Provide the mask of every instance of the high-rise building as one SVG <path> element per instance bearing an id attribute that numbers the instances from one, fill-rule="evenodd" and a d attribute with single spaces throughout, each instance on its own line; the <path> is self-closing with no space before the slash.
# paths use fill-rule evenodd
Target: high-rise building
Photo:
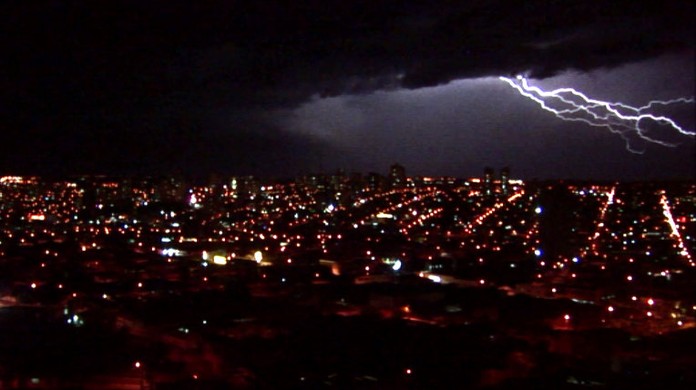
<path id="1" fill-rule="evenodd" d="M 489 196 L 493 194 L 493 181 L 494 171 L 491 167 L 486 167 L 484 170 L 483 186 L 485 195 Z"/>
<path id="2" fill-rule="evenodd" d="M 260 191 L 261 186 L 259 180 L 253 176 L 239 176 L 230 178 L 230 187 L 234 195 L 240 197 L 245 197 L 257 195 Z"/>
<path id="3" fill-rule="evenodd" d="M 367 182 L 368 188 L 372 191 L 380 191 L 384 190 L 387 184 L 387 181 L 385 177 L 379 174 L 374 172 L 370 172 L 367 176 Z"/>
<path id="4" fill-rule="evenodd" d="M 509 193 L 509 179 L 510 171 L 509 167 L 504 167 L 501 171 L 500 179 L 501 183 L 501 191 L 503 195 L 507 196 Z"/>
<path id="5" fill-rule="evenodd" d="M 389 176 L 388 174 L 390 188 L 402 188 L 406 186 L 406 175 L 405 168 L 398 164 L 394 164 L 390 167 Z"/>

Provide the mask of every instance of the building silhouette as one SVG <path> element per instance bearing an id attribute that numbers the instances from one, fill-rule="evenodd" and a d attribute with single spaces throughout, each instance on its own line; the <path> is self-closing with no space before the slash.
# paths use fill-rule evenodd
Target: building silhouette
<path id="1" fill-rule="evenodd" d="M 504 196 L 507 196 L 509 193 L 509 185 L 510 169 L 509 167 L 505 167 L 501 170 L 500 177 L 500 183 L 501 191 Z"/>
<path id="2" fill-rule="evenodd" d="M 393 164 L 390 168 L 388 176 L 389 184 L 390 188 L 402 188 L 406 186 L 406 175 L 405 168 L 398 164 Z"/>
<path id="3" fill-rule="evenodd" d="M 492 195 L 494 191 L 493 184 L 494 176 L 494 172 L 493 168 L 489 167 L 485 167 L 487 168 L 484 168 L 484 172 L 483 185 L 484 193 L 487 197 Z"/>

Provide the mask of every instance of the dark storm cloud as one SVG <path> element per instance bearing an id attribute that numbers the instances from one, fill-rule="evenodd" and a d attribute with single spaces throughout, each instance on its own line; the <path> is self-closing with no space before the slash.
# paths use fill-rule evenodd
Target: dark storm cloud
<path id="1" fill-rule="evenodd" d="M 48 93 L 100 96 L 102 101 L 185 96 L 191 99 L 219 99 L 220 104 L 272 104 L 297 100 L 316 92 L 337 93 L 369 90 L 402 82 L 407 86 L 423 86 L 446 82 L 452 79 L 528 71 L 536 75 L 545 75 L 569 68 L 587 69 L 618 64 L 693 45 L 693 2 L 678 0 L 638 2 L 632 1 L 530 1 L 498 0 L 455 2 L 445 1 L 324 1 L 230 1 L 208 2 L 174 1 L 92 1 L 4 2 L 0 13 L 5 32 L 2 44 L 4 76 L 19 86 L 59 88 Z"/>
<path id="2" fill-rule="evenodd" d="M 632 1 L 401 1 L 141 1 L 54 1 L 3 1 L 0 6 L 0 102 L 2 149 L 5 170 L 20 166 L 49 165 L 63 161 L 106 169 L 123 163 L 117 159 L 149 158 L 160 166 L 183 165 L 175 149 L 200 142 L 226 146 L 232 154 L 246 153 L 241 145 L 260 145 L 266 139 L 265 153 L 280 155 L 315 154 L 325 147 L 312 140 L 287 140 L 293 136 L 276 129 L 270 137 L 257 121 L 239 123 L 226 117 L 253 116 L 276 107 L 294 107 L 313 96 L 333 96 L 401 87 L 414 88 L 443 84 L 453 79 L 522 72 L 544 77 L 569 68 L 585 70 L 613 66 L 675 50 L 693 47 L 693 2 L 678 0 L 640 2 Z M 109 151 L 105 153 L 89 152 L 83 161 L 75 153 L 96 146 Z M 46 156 L 33 158 L 23 150 L 40 151 Z M 302 152 L 287 149 L 296 143 Z M 209 157 L 209 166 L 222 161 Z"/>

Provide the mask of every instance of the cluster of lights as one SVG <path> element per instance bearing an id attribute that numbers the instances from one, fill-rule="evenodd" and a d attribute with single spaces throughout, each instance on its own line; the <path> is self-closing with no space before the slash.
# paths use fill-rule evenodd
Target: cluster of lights
<path id="1" fill-rule="evenodd" d="M 592 249 L 595 256 L 599 254 L 596 250 L 596 241 L 600 236 L 602 231 L 605 226 L 606 214 L 608 209 L 614 202 L 616 187 L 612 187 L 609 191 L 605 193 L 606 197 L 606 200 L 602 206 L 597 221 L 596 229 L 592 235 L 588 237 L 587 249 L 582 249 L 580 257 L 586 257 L 588 249 Z"/>
<path id="2" fill-rule="evenodd" d="M 102 246 L 104 236 L 119 234 L 133 237 L 133 248 L 157 252 L 168 258 L 187 255 L 177 243 L 194 242 L 202 244 L 209 251 L 200 252 L 204 265 L 212 264 L 225 265 L 233 258 L 252 260 L 261 265 L 269 265 L 277 260 L 284 264 L 295 264 L 298 260 L 296 247 L 321 248 L 326 255 L 329 245 L 343 239 L 339 229 L 354 227 L 367 215 L 370 221 L 376 219 L 392 219 L 405 233 L 444 213 L 445 208 L 433 206 L 440 202 L 456 203 L 461 199 L 451 199 L 452 193 L 467 199 L 471 208 L 465 212 L 479 211 L 485 202 L 475 203 L 475 196 L 483 196 L 467 186 L 444 190 L 433 187 L 398 189 L 385 192 L 364 192 L 358 195 L 353 207 L 340 206 L 334 199 L 317 201 L 321 197 L 308 193 L 299 193 L 291 187 L 275 186 L 272 191 L 295 191 L 279 199 L 279 195 L 266 191 L 258 195 L 255 202 L 240 202 L 219 211 L 211 206 L 212 216 L 204 221 L 216 226 L 197 237 L 184 237 L 181 226 L 195 213 L 190 209 L 183 212 L 162 211 L 155 219 L 141 223 L 127 216 L 118 216 L 62 228 L 77 233 L 82 250 L 88 253 Z M 501 199 L 467 225 L 476 232 L 477 236 L 469 238 L 486 250 L 496 251 L 505 246 L 505 241 L 524 239 L 525 253 L 542 257 L 550 266 L 554 260 L 542 253 L 537 236 L 538 219 L 533 216 L 545 212 L 530 195 L 522 198 L 524 192 L 517 187 L 518 192 L 506 199 Z M 621 199 L 615 199 L 615 188 L 597 187 L 596 195 L 604 194 L 607 200 L 600 209 L 596 232 L 590 238 L 591 245 L 604 232 L 609 230 L 603 226 L 605 219 L 613 220 L 607 210 L 613 204 L 621 204 Z M 667 303 L 642 297 L 634 297 L 632 305 L 639 305 L 642 318 L 650 317 L 653 322 L 667 317 L 663 309 Z M 663 192 L 660 202 L 667 223 L 684 256 L 688 256 L 681 237 L 669 203 Z M 215 248 L 219 242 L 251 242 L 240 257 L 219 254 Z M 449 230 L 442 236 L 433 233 L 428 255 L 450 251 L 440 244 L 453 240 Z M 51 209 L 38 207 L 28 218 L 32 226 L 44 227 L 38 215 L 52 218 L 56 215 Z M 208 207 L 213 194 L 200 188 L 190 194 L 201 207 Z M 422 272 L 420 276 L 436 283 L 464 283 L 448 276 Z M 61 233 L 48 227 L 43 231 L 35 229 L 23 236 L 29 243 L 41 239 L 41 235 Z M 630 311 L 611 300 L 612 305 L 602 307 L 615 319 Z M 395 272 L 402 272 L 405 263 L 405 252 L 399 259 L 381 260 Z M 692 326 L 688 317 L 682 313 L 669 319 L 681 326 Z M 304 229 L 292 229 L 314 222 L 319 227 L 316 233 L 306 234 Z M 467 285 L 492 286 L 496 281 L 476 278 Z M 642 281 L 641 273 L 632 272 L 624 277 L 636 285 Z M 111 301 L 119 297 L 100 293 L 92 297 Z M 563 289 L 559 295 L 576 298 L 570 289 Z M 462 218 L 457 207 L 454 221 L 468 220 L 469 214 Z M 661 268 L 660 276 L 669 277 L 671 269 Z M 32 282 L 31 287 L 41 289 L 45 281 Z M 379 234 L 367 237 L 366 241 L 379 242 Z M 42 258 L 41 267 L 50 267 L 50 260 Z M 58 256 L 57 252 L 48 249 L 45 256 Z M 204 273 L 217 272 L 218 268 L 211 266 Z M 375 261 L 379 256 L 368 251 L 368 255 Z M 375 272 L 374 265 L 368 265 L 365 270 Z M 105 210 L 109 208 L 108 203 L 100 200 Z M 548 294 L 549 285 L 544 285 L 544 294 Z M 425 234 L 438 232 L 428 228 Z M 579 258 L 573 258 L 572 263 L 580 263 Z M 138 288 L 142 290 L 143 282 L 138 282 Z M 7 231 L 6 236 L 19 233 Z M 558 291 L 554 286 L 552 293 L 557 295 Z M 516 264 L 510 264 L 510 268 L 518 268 Z M 559 268 L 563 268 L 563 262 L 558 262 Z M 314 225 L 304 227 L 314 229 Z"/>
<path id="3" fill-rule="evenodd" d="M 481 225 L 490 217 L 507 204 L 504 202 L 497 202 L 492 206 L 484 211 L 483 213 L 478 216 L 471 222 L 467 226 L 464 230 L 466 234 L 471 234 L 474 228 Z M 507 203 L 512 204 L 524 194 L 524 191 L 521 191 L 511 196 L 507 199 Z"/>
<path id="4" fill-rule="evenodd" d="M 660 203 L 663 208 L 663 214 L 665 218 L 671 229 L 671 235 L 677 240 L 677 244 L 679 249 L 679 255 L 683 257 L 688 262 L 691 267 L 696 265 L 686 247 L 679 231 L 679 229 L 673 218 L 670 206 L 665 194 L 663 193 L 661 194 Z"/>

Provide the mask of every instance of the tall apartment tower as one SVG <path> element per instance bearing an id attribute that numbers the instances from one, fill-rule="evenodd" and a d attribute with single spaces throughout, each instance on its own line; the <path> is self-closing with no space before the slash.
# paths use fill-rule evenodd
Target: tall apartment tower
<path id="1" fill-rule="evenodd" d="M 487 196 L 491 196 L 493 193 L 493 181 L 494 171 L 491 167 L 487 167 L 484 169 L 484 173 L 483 184 L 484 194 Z"/>
<path id="2" fill-rule="evenodd" d="M 503 195 L 507 196 L 509 193 L 509 184 L 510 168 L 508 167 L 504 167 L 501 171 L 500 175 L 501 187 L 501 191 Z"/>
<path id="3" fill-rule="evenodd" d="M 390 188 L 402 188 L 406 186 L 406 175 L 405 168 L 398 164 L 393 164 L 390 168 L 388 177 L 389 181 Z"/>

